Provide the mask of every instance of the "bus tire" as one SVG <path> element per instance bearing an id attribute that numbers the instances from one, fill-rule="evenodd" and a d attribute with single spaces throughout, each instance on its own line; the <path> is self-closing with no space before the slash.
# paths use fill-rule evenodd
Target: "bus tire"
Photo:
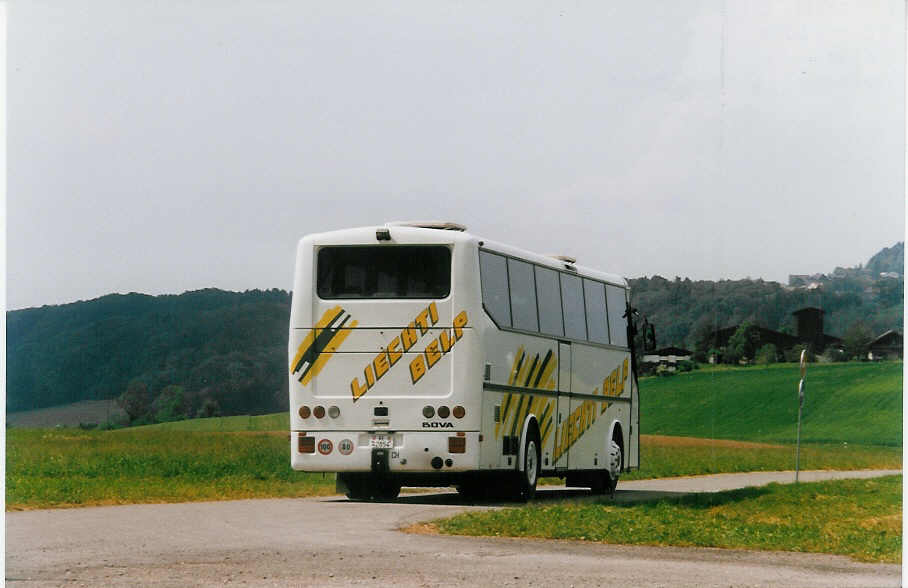
<path id="1" fill-rule="evenodd" d="M 609 442 L 607 455 L 608 461 L 607 463 L 608 469 L 593 473 L 589 481 L 591 493 L 599 495 L 604 494 L 613 494 L 617 485 L 623 461 L 623 457 L 619 443 L 614 439 Z"/>
<path id="2" fill-rule="evenodd" d="M 374 485 L 374 489 L 372 493 L 375 500 L 393 500 L 397 498 L 401 489 L 401 484 L 388 480 L 378 480 Z"/>
<path id="3" fill-rule="evenodd" d="M 623 458 L 621 446 L 616 439 L 612 439 L 609 444 L 608 459 L 608 469 L 605 473 L 604 478 L 605 490 L 609 493 L 613 494 L 617 485 L 618 481 L 623 464 Z"/>
<path id="4" fill-rule="evenodd" d="M 345 495 L 349 500 L 369 500 L 371 495 L 367 481 L 364 477 L 358 476 L 338 474 L 346 488 Z"/>
<path id="5" fill-rule="evenodd" d="M 482 498 L 486 496 L 486 492 L 484 487 L 475 481 L 463 481 L 456 486 L 456 490 L 461 497 L 470 500 L 474 500 Z"/>
<path id="6" fill-rule="evenodd" d="M 526 501 L 534 498 L 540 471 L 540 450 L 538 437 L 534 430 L 530 430 L 526 436 L 524 450 L 524 456 L 523 471 L 518 471 L 518 489 L 517 498 L 522 501 Z"/>

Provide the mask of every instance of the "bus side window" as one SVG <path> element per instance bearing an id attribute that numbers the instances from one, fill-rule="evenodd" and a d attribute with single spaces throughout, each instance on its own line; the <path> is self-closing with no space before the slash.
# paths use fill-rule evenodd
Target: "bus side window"
<path id="1" fill-rule="evenodd" d="M 483 304 L 487 311 L 498 326 L 511 327 L 511 312 L 508 291 L 508 283 L 506 258 L 484 251 L 480 251 L 480 275 Z"/>
<path id="2" fill-rule="evenodd" d="M 513 259 L 507 259 L 510 291 L 510 302 L 514 328 L 530 331 L 538 331 L 538 326 L 535 285 L 533 266 L 529 263 Z"/>
<path id="3" fill-rule="evenodd" d="M 607 324 L 606 309 L 605 288 L 603 283 L 587 279 L 583 280 L 588 333 L 590 342 L 603 343 L 607 344 L 609 341 Z"/>
<path id="4" fill-rule="evenodd" d="M 565 336 L 573 339 L 586 340 L 586 325 L 581 278 L 572 275 L 561 273 L 561 289 L 565 331 Z"/>
<path id="5" fill-rule="evenodd" d="M 616 286 L 606 285 L 606 289 L 608 309 L 608 315 L 611 339 L 611 344 L 623 347 L 628 346 L 626 325 L 627 326 L 626 318 L 623 316 L 626 309 L 626 300 L 625 289 Z"/>
<path id="6" fill-rule="evenodd" d="M 559 337 L 564 336 L 564 331 L 558 273 L 554 270 L 535 265 L 536 288 L 539 316 L 539 328 L 542 333 Z"/>

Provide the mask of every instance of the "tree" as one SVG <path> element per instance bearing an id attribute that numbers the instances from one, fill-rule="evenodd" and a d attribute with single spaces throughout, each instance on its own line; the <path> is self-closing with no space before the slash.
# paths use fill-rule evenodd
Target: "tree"
<path id="1" fill-rule="evenodd" d="M 866 359 L 870 344 L 873 338 L 869 327 L 862 321 L 859 320 L 852 323 L 847 330 L 843 339 L 844 350 L 845 356 L 849 359 Z"/>
<path id="2" fill-rule="evenodd" d="M 183 387 L 176 385 L 170 385 L 164 388 L 152 404 L 152 408 L 155 413 L 155 420 L 162 422 L 181 420 L 188 418 L 189 407 L 185 397 Z"/>
<path id="3" fill-rule="evenodd" d="M 210 397 L 205 397 L 199 409 L 196 414 L 196 418 L 207 418 L 220 416 L 221 412 L 218 401 Z"/>
<path id="4" fill-rule="evenodd" d="M 708 361 L 709 351 L 715 344 L 715 329 L 712 318 L 707 315 L 702 315 L 697 320 L 693 328 L 693 335 L 694 359 L 700 363 L 704 363 Z"/>
<path id="5" fill-rule="evenodd" d="M 726 347 L 725 360 L 728 363 L 737 363 L 743 359 L 753 359 L 756 351 L 756 346 L 759 341 L 759 332 L 756 326 L 748 321 L 744 321 L 730 338 Z"/>
<path id="6" fill-rule="evenodd" d="M 134 379 L 129 382 L 126 390 L 117 400 L 118 405 L 126 412 L 131 423 L 137 420 L 148 416 L 151 405 L 151 398 L 147 386 L 140 380 Z"/>

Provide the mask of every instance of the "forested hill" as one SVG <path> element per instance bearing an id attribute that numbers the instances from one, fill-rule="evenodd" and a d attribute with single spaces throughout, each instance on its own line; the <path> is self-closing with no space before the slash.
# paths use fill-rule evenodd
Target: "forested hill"
<path id="1" fill-rule="evenodd" d="M 176 417 L 216 414 L 259 414 L 285 410 L 288 402 L 286 360 L 290 294 L 281 290 L 234 292 L 209 289 L 175 295 L 153 296 L 139 294 L 111 295 L 88 301 L 7 312 L 7 411 L 16 411 L 120 396 L 132 382 L 142 381 L 149 406 L 148 415 L 165 414 Z M 655 324 L 659 346 L 673 344 L 693 348 L 699 330 L 719 328 L 749 320 L 764 327 L 793 332 L 791 312 L 807 305 L 826 309 L 825 331 L 841 337 L 851 325 L 862 321 L 875 336 L 888 329 L 902 329 L 904 278 L 880 277 L 880 272 L 898 272 L 904 245 L 899 244 L 872 257 L 874 267 L 838 268 L 831 274 L 812 275 L 810 285 L 794 288 L 763 280 L 699 281 L 658 277 L 631 279 L 633 304 Z"/>
<path id="2" fill-rule="evenodd" d="M 894 272 L 904 276 L 904 242 L 901 242 L 892 247 L 885 248 L 873 256 L 867 263 L 867 269 L 874 273 L 883 272 Z"/>
<path id="3" fill-rule="evenodd" d="M 676 277 L 671 280 L 658 276 L 630 280 L 633 304 L 656 325 L 658 345 L 680 345 L 693 350 L 708 330 L 737 325 L 746 321 L 771 329 L 795 334 L 792 312 L 808 305 L 824 309 L 824 333 L 841 337 L 851 328 L 863 329 L 874 337 L 890 329 L 903 330 L 904 264 L 904 243 L 900 242 L 878 252 L 863 266 L 847 268 L 836 267 L 831 273 L 795 276 L 792 286 L 758 280 L 693 281 Z"/>
<path id="4" fill-rule="evenodd" d="M 234 292 L 209 289 L 175 295 L 153 296 L 140 294 L 110 295 L 88 301 L 7 312 L 7 411 L 14 411 L 63 404 L 85 399 L 102 399 L 120 396 L 133 378 L 143 380 L 152 398 L 168 385 L 179 385 L 185 390 L 186 414 L 193 415 L 206 403 L 223 414 L 258 414 L 283 410 L 287 404 L 286 348 L 289 318 L 290 294 L 281 290 Z"/>
<path id="5" fill-rule="evenodd" d="M 671 280 L 655 276 L 629 280 L 632 290 L 632 304 L 655 325 L 658 346 L 676 345 L 692 349 L 696 348 L 696 340 L 707 331 L 739 324 L 746 320 L 766 328 L 796 334 L 792 312 L 806 306 L 815 306 L 825 310 L 824 332 L 841 338 L 852 325 L 863 324 L 874 337 L 890 329 L 903 329 L 903 278 L 874 280 L 873 285 L 863 285 L 861 281 L 844 279 L 840 283 L 830 280 L 814 289 L 801 288 L 791 289 L 774 282 L 751 280 L 694 281 L 678 278 Z"/>

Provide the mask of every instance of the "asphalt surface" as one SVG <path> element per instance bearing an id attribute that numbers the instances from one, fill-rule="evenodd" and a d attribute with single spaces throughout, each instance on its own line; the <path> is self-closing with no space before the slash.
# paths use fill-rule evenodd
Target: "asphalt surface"
<path id="1" fill-rule="evenodd" d="M 6 513 L 6 581 L 13 586 L 149 585 L 153 586 L 222 585 L 295 586 L 746 586 L 900 586 L 900 566 L 858 563 L 841 556 L 734 550 L 621 546 L 572 541 L 456 537 L 403 533 L 401 527 L 471 509 L 497 508 L 497 504 L 467 505 L 454 493 L 441 490 L 424 494 L 407 494 L 391 503 L 358 503 L 339 497 L 119 506 Z M 621 482 L 614 500 L 626 502 L 691 491 L 713 491 L 794 480 L 791 471 Z M 536 501 L 588 500 L 588 491 L 542 487 Z M 801 472 L 801 481 L 850 477 L 870 477 L 901 472 L 896 470 L 865 472 Z"/>

